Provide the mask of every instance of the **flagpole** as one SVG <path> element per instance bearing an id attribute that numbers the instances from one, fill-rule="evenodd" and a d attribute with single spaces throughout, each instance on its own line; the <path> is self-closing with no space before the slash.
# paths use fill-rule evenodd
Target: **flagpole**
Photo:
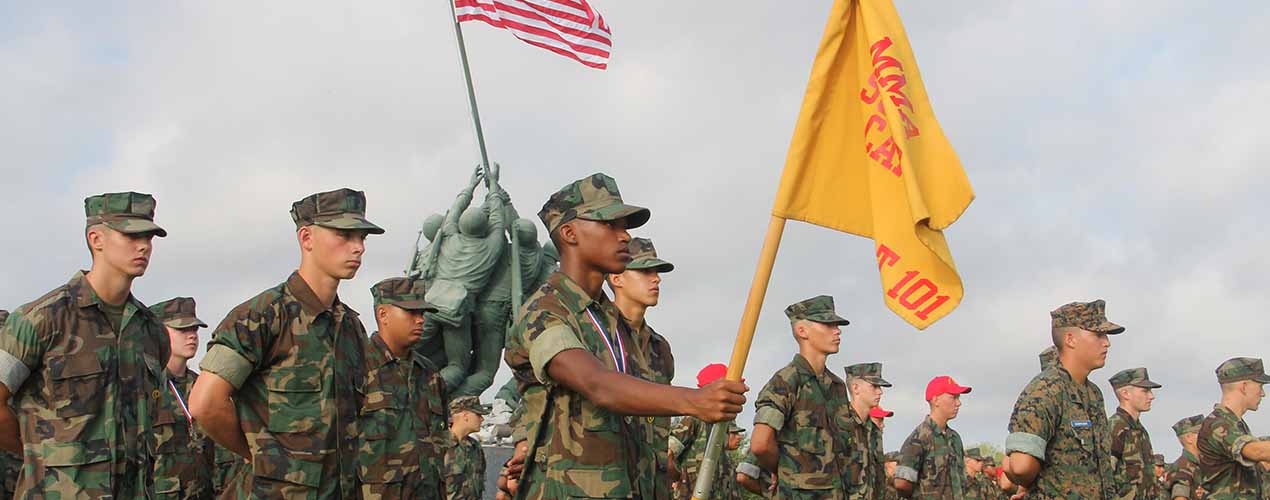
<path id="1" fill-rule="evenodd" d="M 742 316 L 732 355 L 726 375 L 727 380 L 740 381 L 745 367 L 779 247 L 786 219 L 773 215 L 770 220 L 756 270 Z M 722 450 L 727 428 L 726 422 L 712 424 L 706 450 L 693 491 L 692 500 L 709 500 L 714 478 L 718 472 L 730 473 L 730 471 L 717 471 L 718 460 Z"/>
<path id="2" fill-rule="evenodd" d="M 488 187 L 490 177 L 489 160 L 477 103 L 463 36 L 460 24 L 455 7 L 454 0 L 446 0 L 450 11 L 463 76 L 467 93 L 469 107 L 481 160 L 481 165 Z M 512 289 L 512 312 L 513 316 L 518 313 L 522 299 L 522 290 L 519 251 L 519 239 L 513 226 L 515 221 L 504 215 L 504 224 L 506 231 L 511 238 L 510 258 Z M 506 208 L 503 215 L 510 213 Z"/>

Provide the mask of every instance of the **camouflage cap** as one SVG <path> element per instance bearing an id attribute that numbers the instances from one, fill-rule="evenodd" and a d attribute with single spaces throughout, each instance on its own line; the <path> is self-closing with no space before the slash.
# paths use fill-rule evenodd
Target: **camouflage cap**
<path id="1" fill-rule="evenodd" d="M 982 461 L 984 458 L 981 452 L 978 448 L 972 448 L 964 450 L 964 454 L 965 458 Z"/>
<path id="2" fill-rule="evenodd" d="M 1153 454 L 1153 464 L 1157 466 L 1163 466 L 1165 463 L 1165 458 L 1163 454 Z"/>
<path id="3" fill-rule="evenodd" d="M 1051 367 L 1056 365 L 1058 362 L 1058 351 L 1055 346 L 1051 345 L 1041 352 L 1038 356 L 1041 368 L 1041 370 L 1046 370 Z"/>
<path id="4" fill-rule="evenodd" d="M 1237 357 L 1228 360 L 1219 365 L 1216 370 L 1216 374 L 1219 382 L 1223 384 L 1248 380 L 1252 380 L 1262 384 L 1270 383 L 1270 377 L 1265 373 L 1262 360 L 1258 358 L 1244 357 Z"/>
<path id="5" fill-rule="evenodd" d="M 293 203 L 290 214 L 297 228 L 312 225 L 316 225 L 333 229 L 364 230 L 371 234 L 383 234 L 385 230 L 365 219 L 366 199 L 363 192 L 345 188 L 314 194 Z"/>
<path id="6" fill-rule="evenodd" d="M 848 320 L 839 316 L 835 313 L 833 297 L 826 295 L 821 295 L 792 304 L 785 308 L 785 313 L 791 322 L 796 322 L 802 320 L 808 320 L 820 323 L 835 325 L 849 325 Z"/>
<path id="7" fill-rule="evenodd" d="M 1105 300 L 1098 299 L 1088 303 L 1074 302 L 1062 306 L 1050 313 L 1053 328 L 1070 327 L 1079 328 L 1093 332 L 1111 335 L 1122 333 L 1126 328 L 1106 320 L 1105 311 Z"/>
<path id="8" fill-rule="evenodd" d="M 898 462 L 900 458 L 901 454 L 898 450 L 884 453 L 883 462 Z"/>
<path id="9" fill-rule="evenodd" d="M 727 431 L 729 434 L 738 433 L 746 433 L 746 429 L 741 427 L 737 425 L 735 421 L 729 421 Z"/>
<path id="10" fill-rule="evenodd" d="M 983 461 L 985 466 L 993 466 L 993 468 L 996 464 L 996 461 L 994 457 L 995 456 L 988 455 L 983 457 Z"/>
<path id="11" fill-rule="evenodd" d="M 1203 414 L 1197 414 L 1182 419 L 1173 424 L 1172 428 L 1176 435 L 1180 437 L 1186 434 L 1194 433 L 1198 433 L 1205 417 Z"/>
<path id="12" fill-rule="evenodd" d="M 395 277 L 380 281 L 371 287 L 371 291 L 374 301 L 374 305 L 390 305 L 412 311 L 437 312 L 438 308 L 425 300 L 426 291 L 423 281 L 404 277 Z"/>
<path id="13" fill-rule="evenodd" d="M 165 326 L 177 329 L 183 329 L 195 327 L 207 327 L 208 325 L 196 316 L 196 303 L 194 299 L 189 297 L 177 297 L 150 306 L 149 308 Z"/>
<path id="14" fill-rule="evenodd" d="M 633 229 L 641 226 L 649 220 L 650 212 L 647 208 L 624 204 L 615 180 L 611 177 L 602 173 L 597 173 L 566 185 L 552 195 L 537 214 L 550 234 L 562 225 L 576 219 L 599 221 L 627 220 L 627 229 Z"/>
<path id="15" fill-rule="evenodd" d="M 119 192 L 90 196 L 84 200 L 86 220 L 86 227 L 102 224 L 122 233 L 133 234 L 152 233 L 160 237 L 167 237 L 167 232 L 154 223 L 156 201 L 151 195 L 133 192 Z"/>
<path id="16" fill-rule="evenodd" d="M 5 310 L 0 310 L 0 326 L 1 328 L 6 321 L 9 315 L 9 312 Z"/>
<path id="17" fill-rule="evenodd" d="M 662 273 L 673 271 L 674 265 L 657 257 L 657 253 L 652 241 L 646 238 L 632 238 L 628 245 L 628 249 L 632 258 L 631 262 L 627 264 L 626 269 L 631 270 L 650 270 Z"/>
<path id="18" fill-rule="evenodd" d="M 1150 380 L 1147 369 L 1142 367 L 1122 370 L 1109 378 L 1109 382 L 1114 389 L 1118 389 L 1127 386 L 1132 386 L 1149 389 L 1154 389 L 1161 388 L 1161 385 Z"/>
<path id="19" fill-rule="evenodd" d="M 848 366 L 844 369 L 847 379 L 859 378 L 871 384 L 882 387 L 890 387 L 893 385 L 882 378 L 882 364 L 878 362 L 872 362 L 870 363 L 859 363 Z"/>
<path id="20" fill-rule="evenodd" d="M 449 408 L 451 416 L 463 411 L 468 411 L 482 416 L 489 415 L 491 411 L 490 405 L 483 405 L 477 396 L 462 396 L 450 401 Z"/>

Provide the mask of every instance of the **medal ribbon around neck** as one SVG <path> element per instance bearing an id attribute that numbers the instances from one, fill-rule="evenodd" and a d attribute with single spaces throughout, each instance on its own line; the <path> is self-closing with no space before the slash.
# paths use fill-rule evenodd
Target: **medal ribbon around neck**
<path id="1" fill-rule="evenodd" d="M 600 323 L 591 308 L 587 307 L 586 309 L 591 320 L 601 335 L 607 346 L 617 369 L 622 373 L 626 373 L 626 361 L 627 357 L 623 342 L 619 334 L 616 338 L 617 349 L 615 349 L 609 335 Z M 618 357 L 620 351 L 620 362 Z"/>

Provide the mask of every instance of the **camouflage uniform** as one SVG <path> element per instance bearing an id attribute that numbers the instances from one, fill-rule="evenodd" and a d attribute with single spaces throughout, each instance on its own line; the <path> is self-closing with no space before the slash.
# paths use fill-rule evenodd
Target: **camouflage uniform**
<path id="1" fill-rule="evenodd" d="M 1117 487 L 1117 499 L 1122 500 L 1157 500 L 1161 492 L 1154 473 L 1153 452 L 1149 434 L 1141 422 L 1122 408 L 1117 408 L 1116 412 L 1108 419 L 1111 429 L 1111 451 L 1114 467 L 1114 477 Z M 1111 377 L 1109 381 L 1114 390 L 1129 386 L 1151 389 L 1161 388 L 1160 384 L 1151 381 L 1145 368 L 1125 369 Z"/>
<path id="2" fill-rule="evenodd" d="M 646 318 L 639 330 L 633 330 L 623 318 L 621 326 L 629 337 L 634 340 L 635 349 L 631 349 L 632 361 L 639 363 L 647 381 L 665 385 L 670 385 L 674 377 L 674 359 L 669 342 L 651 328 Z M 671 433 L 671 417 L 643 417 L 643 421 L 647 425 L 646 434 L 653 437 L 641 443 L 646 445 L 643 454 L 649 455 L 656 463 L 656 475 L 653 494 L 645 496 L 644 500 L 670 500 L 672 496 L 668 465 L 668 444 Z M 651 240 L 643 238 L 633 238 L 628 245 L 632 260 L 627 266 L 627 270 L 651 270 L 661 273 L 673 271 L 674 265 L 659 258 Z"/>
<path id="3" fill-rule="evenodd" d="M 776 499 L 823 498 L 844 499 L 848 496 L 843 481 L 852 444 L 847 430 L 851 411 L 845 382 L 827 369 L 818 375 L 802 355 L 795 355 L 791 362 L 776 372 L 758 395 L 754 423 L 767 425 L 775 431 L 779 455 Z M 846 325 L 848 321 L 834 313 L 833 298 L 822 295 L 789 306 L 784 310 L 791 322 L 807 320 L 828 324 Z"/>
<path id="4" fill-rule="evenodd" d="M 483 498 L 485 482 L 486 463 L 482 447 L 477 440 L 469 436 L 455 440 L 453 433 L 446 432 L 449 437 L 449 446 L 445 454 L 445 500 L 478 500 Z M 452 416 L 464 411 L 468 411 L 484 416 L 490 413 L 489 405 L 480 405 L 479 399 L 473 396 L 463 396 L 452 401 L 449 408 Z"/>
<path id="5" fill-rule="evenodd" d="M 568 276 L 557 271 L 526 301 L 506 341 L 505 360 L 520 384 L 524 411 L 513 435 L 527 439 L 528 453 L 517 491 L 517 499 L 552 499 L 574 497 L 605 498 L 630 498 L 642 491 L 653 492 L 656 463 L 645 459 L 646 423 L 602 409 L 575 391 L 549 378 L 547 364 L 560 352 L 577 348 L 591 353 L 606 368 L 642 378 L 650 376 L 641 372 L 642 364 L 622 355 L 635 343 L 620 328 L 620 313 L 603 292 L 593 298 Z M 628 228 L 638 227 L 648 220 L 648 210 L 623 204 L 614 179 L 600 173 L 570 184 L 551 196 L 538 215 L 552 234 L 562 225 L 576 218 L 605 221 L 626 219 Z"/>
<path id="6" fill-rule="evenodd" d="M 1027 496 L 1028 499 L 1059 499 L 1108 500 L 1115 497 L 1116 489 L 1112 475 L 1113 467 L 1110 445 L 1110 427 L 1104 412 L 1104 399 L 1096 384 L 1087 379 L 1083 385 L 1077 385 L 1068 371 L 1060 364 L 1039 373 L 1023 390 L 1016 403 L 1009 424 L 1010 434 L 1006 441 L 1006 453 L 1019 452 L 1030 455 L 1042 462 L 1041 469 Z M 1075 327 L 1110 335 L 1122 333 L 1124 328 L 1105 320 L 1105 301 L 1097 300 L 1090 303 L 1071 303 L 1051 312 L 1052 328 Z"/>
<path id="7" fill-rule="evenodd" d="M 749 494 L 751 497 L 756 495 L 760 498 L 766 498 L 771 485 L 771 475 L 761 469 L 756 458 L 751 451 L 747 450 L 743 456 L 742 460 L 738 463 L 735 469 L 735 474 L 742 474 L 756 480 L 762 492 L 761 494 Z M 740 498 L 745 498 L 746 492 L 740 492 Z"/>
<path id="8" fill-rule="evenodd" d="M 367 337 L 358 313 L 336 298 L 329 308 L 321 303 L 309 285 L 295 271 L 285 282 L 266 290 L 233 309 L 214 331 L 209 350 L 199 366 L 205 372 L 215 374 L 235 387 L 234 398 L 241 427 L 253 456 L 250 464 L 239 473 L 225 494 L 234 498 L 355 498 L 359 488 L 355 459 L 358 448 L 358 417 L 366 375 L 365 348 Z M 309 196 L 293 204 L 292 217 L 298 227 L 317 225 L 334 229 L 359 230 L 375 234 L 384 232 L 364 218 L 365 198 L 361 192 L 344 189 Z"/>
<path id="9" fill-rule="evenodd" d="M 359 424 L 361 435 L 356 461 L 363 499 L 439 499 L 443 495 L 442 476 L 445 451 L 449 444 L 448 415 L 445 400 L 445 388 L 437 367 L 414 347 L 401 358 L 394 356 L 380 334 L 376 331 L 367 343 L 365 357 L 367 376 Z M 375 306 L 388 305 L 408 310 L 429 312 L 436 309 L 425 301 L 421 282 L 405 278 L 390 278 L 378 283 L 371 288 Z"/>
<path id="10" fill-rule="evenodd" d="M 692 417 L 684 417 L 672 432 L 669 441 L 669 447 L 674 456 L 676 467 L 681 474 L 680 487 L 676 494 L 676 498 L 685 499 L 691 498 L 697 480 L 700 467 L 706 451 L 711 425 Z M 733 460 L 730 453 L 725 449 L 720 455 L 712 488 L 711 498 L 724 500 L 742 496 L 741 489 L 735 480 L 737 465 Z M 732 422 L 728 422 L 728 433 L 740 433 L 745 431 Z"/>
<path id="11" fill-rule="evenodd" d="M 845 431 L 850 434 L 851 446 L 844 479 L 850 500 L 873 500 L 881 497 L 885 488 L 886 479 L 883 459 L 882 432 L 868 415 L 859 415 L 851 408 Z M 881 387 L 891 387 L 890 383 L 883 379 L 881 363 L 858 363 L 845 368 L 846 379 L 849 384 L 852 379 L 859 378 L 868 383 Z"/>
<path id="12" fill-rule="evenodd" d="M 969 487 L 965 483 L 963 444 L 959 435 L 952 427 L 946 427 L 942 432 L 936 423 L 928 416 L 915 428 L 902 445 L 896 473 L 896 477 L 913 483 L 913 494 L 915 498 L 930 499 L 962 499 Z"/>
<path id="13" fill-rule="evenodd" d="M 156 462 L 154 476 L 156 494 L 161 498 L 208 499 L 213 497 L 211 478 L 213 459 L 213 443 L 199 427 L 195 425 L 188 413 L 188 396 L 198 376 L 197 372 L 187 369 L 184 375 L 179 377 L 169 372 L 170 382 L 163 392 L 154 430 L 157 441 Z M 178 297 L 153 305 L 150 309 L 165 326 L 176 329 L 199 327 L 206 328 L 206 324 L 196 316 L 196 304 L 193 298 Z"/>
<path id="14" fill-rule="evenodd" d="M 153 313 L 130 294 L 121 307 L 112 307 L 100 299 L 87 280 L 85 272 L 76 272 L 68 283 L 13 311 L 0 331 L 0 382 L 10 388 L 23 448 L 23 464 L 14 495 L 31 498 L 86 497 L 141 498 L 154 497 L 152 474 L 156 441 L 151 431 L 159 410 L 160 389 L 168 382 L 164 365 L 170 350 L 166 333 Z M 93 196 L 84 200 L 88 227 L 103 224 L 121 233 L 167 235 L 152 221 L 156 201 L 149 195 L 128 192 Z"/>
<path id="15" fill-rule="evenodd" d="M 231 485 L 231 481 L 235 478 L 238 473 L 241 466 L 245 465 L 243 458 L 223 447 L 218 444 L 214 446 L 214 464 L 212 472 L 212 485 L 214 498 L 220 498 L 223 492 Z"/>
<path id="16" fill-rule="evenodd" d="M 1199 466 L 1202 487 L 1208 492 L 1207 499 L 1218 500 L 1249 499 L 1254 498 L 1261 493 L 1261 475 L 1257 463 L 1247 460 L 1242 454 L 1243 446 L 1255 440 L 1244 420 L 1221 404 L 1214 406 L 1214 411 L 1203 420 L 1198 436 Z M 1263 384 L 1270 383 L 1270 378 L 1265 374 L 1262 360 L 1254 358 L 1234 358 L 1222 363 L 1216 370 L 1218 381 L 1223 384 L 1249 380 Z"/>
<path id="17" fill-rule="evenodd" d="M 887 475 L 889 476 L 885 476 L 885 490 L 881 498 L 884 500 L 898 500 L 901 498 L 894 485 L 894 477 Z M 888 452 L 884 455 L 883 459 L 884 471 L 886 462 L 895 462 L 898 464 L 900 454 L 898 451 Z"/>
<path id="18" fill-rule="evenodd" d="M 1051 345 L 1045 349 L 1038 355 L 1041 371 L 1044 371 L 1057 365 L 1058 361 L 1058 351 L 1056 347 Z"/>
<path id="19" fill-rule="evenodd" d="M 22 460 L 21 456 L 5 450 L 0 450 L 0 498 L 10 499 L 14 497 L 18 476 L 20 470 L 22 465 Z M 9 314 L 8 311 L 0 310 L 0 328 L 1 330 Z M 11 405 L 11 409 L 16 415 L 16 408 Z"/>

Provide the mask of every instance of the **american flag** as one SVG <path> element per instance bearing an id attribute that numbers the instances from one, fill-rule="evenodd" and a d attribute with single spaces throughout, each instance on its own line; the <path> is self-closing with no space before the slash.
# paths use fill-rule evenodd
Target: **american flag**
<path id="1" fill-rule="evenodd" d="M 525 42 L 573 59 L 591 68 L 606 69 L 611 49 L 611 33 L 602 16 L 584 0 L 454 0 L 458 22 L 481 21 L 495 27 L 510 30 L 513 35 Z"/>

